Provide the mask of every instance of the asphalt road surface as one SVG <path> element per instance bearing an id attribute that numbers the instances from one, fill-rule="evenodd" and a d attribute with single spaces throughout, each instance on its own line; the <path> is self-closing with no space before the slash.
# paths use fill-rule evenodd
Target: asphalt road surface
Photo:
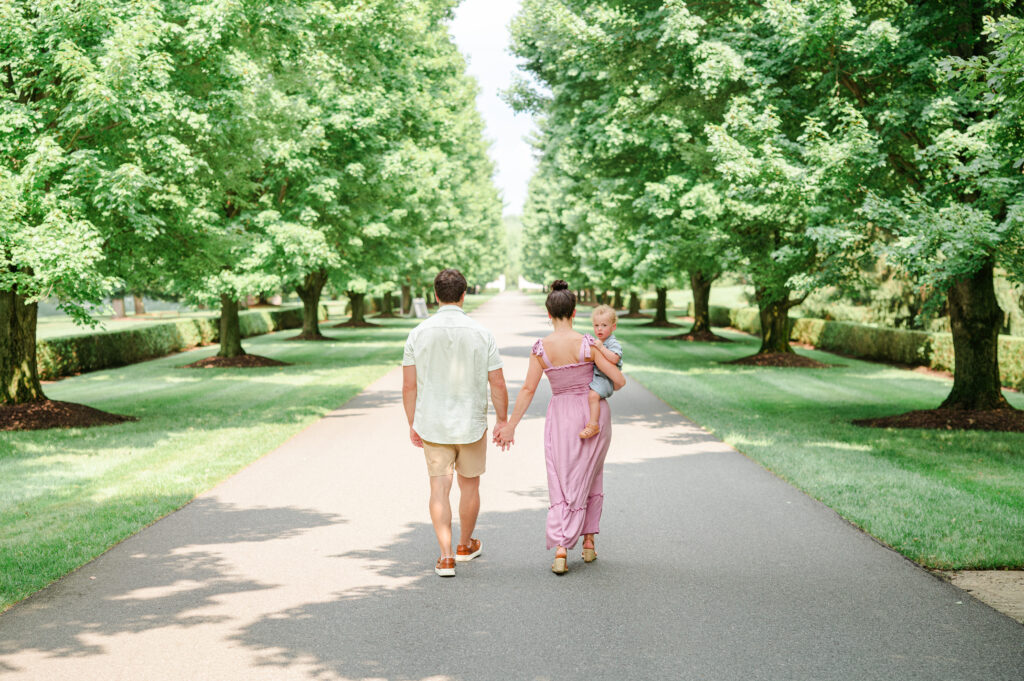
<path id="1" fill-rule="evenodd" d="M 596 563 L 584 565 L 574 549 L 567 576 L 554 576 L 544 544 L 546 493 L 541 433 L 548 394 L 545 380 L 510 452 L 490 451 L 477 534 L 484 544 L 483 555 L 444 580 L 432 572 L 437 550 L 427 510 L 428 483 L 421 451 L 410 446 L 400 396 L 401 370 L 397 367 L 366 391 L 229 480 L 60 581 L 0 616 L 0 680 L 271 680 L 309 679 L 622 681 L 648 679 L 724 680 L 1024 680 L 1024 627 L 881 546 L 831 512 L 685 419 L 634 381 L 612 398 L 613 439 L 606 466 L 605 507 Z M 543 309 L 512 291 L 489 301 L 473 315 L 495 332 L 513 393 L 524 378 L 529 346 L 549 330 Z"/>

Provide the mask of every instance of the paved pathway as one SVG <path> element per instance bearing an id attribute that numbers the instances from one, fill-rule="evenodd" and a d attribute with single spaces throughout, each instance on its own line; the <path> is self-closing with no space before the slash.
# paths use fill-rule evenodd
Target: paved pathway
<path id="1" fill-rule="evenodd" d="M 614 436 L 606 470 L 606 504 L 596 563 L 584 566 L 575 550 L 566 577 L 553 576 L 544 543 L 546 496 L 541 437 L 546 381 L 508 454 L 492 451 L 482 487 L 483 509 L 478 527 L 485 554 L 446 581 L 433 576 L 436 547 L 426 510 L 427 482 L 421 454 L 409 445 L 400 400 L 400 370 L 396 369 L 353 400 L 220 486 L 0 617 L 0 680 L 289 680 L 293 679 L 572 680 L 704 679 L 709 681 L 926 679 L 995 681 L 1024 679 L 1024 628 L 874 542 L 830 512 L 681 417 L 634 382 L 612 399 Z M 528 346 L 547 329 L 543 312 L 520 295 L 508 292 L 475 313 L 497 336 L 513 390 L 525 374 Z"/>

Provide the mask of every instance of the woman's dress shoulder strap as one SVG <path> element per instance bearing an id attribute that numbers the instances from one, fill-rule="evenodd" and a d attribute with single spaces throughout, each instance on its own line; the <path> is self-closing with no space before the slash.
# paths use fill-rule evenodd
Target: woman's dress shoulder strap
<path id="1" fill-rule="evenodd" d="M 553 366 L 547 356 L 545 352 L 542 340 L 538 339 L 532 347 L 532 353 L 540 357 L 546 366 L 550 368 Z"/>
<path id="2" fill-rule="evenodd" d="M 583 362 L 587 359 L 591 357 L 591 346 L 596 343 L 596 339 L 590 334 L 584 334 L 580 350 L 579 362 Z"/>

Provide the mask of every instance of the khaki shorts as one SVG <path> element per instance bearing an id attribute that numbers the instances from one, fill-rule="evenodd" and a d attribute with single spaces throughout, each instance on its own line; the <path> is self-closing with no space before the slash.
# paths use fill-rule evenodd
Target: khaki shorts
<path id="1" fill-rule="evenodd" d="M 464 477 L 470 478 L 478 476 L 485 472 L 486 450 L 486 430 L 484 434 L 477 442 L 465 444 L 443 444 L 433 443 L 423 440 L 423 446 L 429 477 L 452 475 L 453 469 Z"/>

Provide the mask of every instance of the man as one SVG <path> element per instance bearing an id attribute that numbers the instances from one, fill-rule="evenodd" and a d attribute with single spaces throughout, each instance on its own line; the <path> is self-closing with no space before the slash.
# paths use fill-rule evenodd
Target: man
<path id="1" fill-rule="evenodd" d="M 502 371 L 502 364 L 493 335 L 463 311 L 467 283 L 462 274 L 455 269 L 445 269 L 435 277 L 434 288 L 439 307 L 435 314 L 418 325 L 408 336 L 403 359 L 403 401 L 410 428 L 410 439 L 414 446 L 423 448 L 430 478 L 430 514 L 441 551 L 434 571 L 441 577 L 455 576 L 455 562 L 469 561 L 482 553 L 482 543 L 472 535 L 480 508 L 479 479 L 485 469 L 488 389 L 497 418 L 495 431 L 507 421 L 508 395 Z M 450 492 L 453 480 L 453 471 L 457 473 L 461 499 L 459 507 L 460 540 L 454 555 L 452 549 Z"/>

